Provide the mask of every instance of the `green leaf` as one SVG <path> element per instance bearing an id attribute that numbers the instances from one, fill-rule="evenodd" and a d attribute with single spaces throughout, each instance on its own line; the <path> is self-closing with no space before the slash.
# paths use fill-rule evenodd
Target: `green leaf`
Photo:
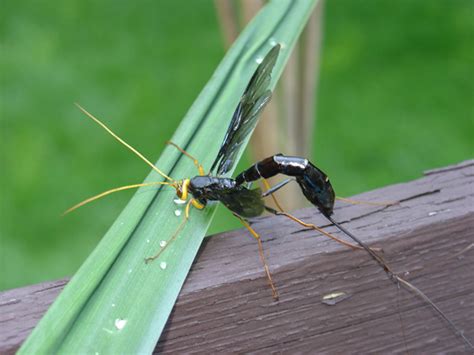
<path id="1" fill-rule="evenodd" d="M 183 283 L 200 246 L 215 210 L 215 205 L 208 206 L 203 210 L 191 209 L 190 219 L 179 236 L 156 261 L 145 265 L 144 258 L 155 254 L 160 248 L 160 242 L 169 239 L 175 232 L 183 217 L 177 217 L 174 212 L 181 208 L 173 202 L 175 195 L 174 189 L 167 187 L 144 187 L 137 192 L 94 250 L 51 307 L 19 351 L 20 354 L 61 352 L 66 353 L 151 353 L 164 327 Z M 273 71 L 271 88 L 273 88 L 304 25 L 317 1 L 278 0 L 269 3 L 246 28 L 224 58 L 212 77 L 188 112 L 171 140 L 199 159 L 205 169 L 209 169 L 219 148 L 235 108 L 260 59 L 278 42 L 282 45 L 278 61 Z M 155 165 L 175 180 L 194 176 L 198 173 L 192 162 L 173 147 L 168 146 Z M 145 182 L 164 180 L 153 170 Z"/>

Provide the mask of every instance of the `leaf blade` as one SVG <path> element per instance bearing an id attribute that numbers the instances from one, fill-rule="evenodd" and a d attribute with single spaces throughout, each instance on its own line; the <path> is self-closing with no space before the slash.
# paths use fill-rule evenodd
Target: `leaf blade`
<path id="1" fill-rule="evenodd" d="M 193 211 L 190 220 L 181 234 L 166 252 L 167 267 L 163 270 L 160 266 L 161 259 L 146 266 L 143 259 L 157 251 L 163 237 L 157 238 L 157 234 L 171 236 L 180 220 L 173 215 L 176 208 L 171 193 L 166 193 L 161 186 L 155 189 L 143 188 L 138 191 L 29 337 L 18 353 L 85 352 L 152 352 L 201 243 L 216 207 L 208 206 L 204 211 Z M 233 112 L 246 85 L 244 78 L 250 79 L 257 65 L 256 58 L 266 53 L 273 43 L 281 43 L 285 45 L 273 73 L 271 87 L 275 85 L 297 37 L 316 2 L 273 1 L 264 8 L 241 34 L 184 118 L 172 139 L 176 143 L 200 159 L 204 167 L 209 167 L 221 144 L 215 137 L 223 137 Z M 167 174 L 176 179 L 196 175 L 194 166 L 173 147 L 167 147 L 156 165 Z M 161 181 L 155 172 L 151 172 L 145 182 Z"/>

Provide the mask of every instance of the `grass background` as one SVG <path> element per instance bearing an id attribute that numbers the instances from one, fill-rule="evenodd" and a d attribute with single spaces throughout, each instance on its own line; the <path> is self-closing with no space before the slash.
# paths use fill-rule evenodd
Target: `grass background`
<path id="1" fill-rule="evenodd" d="M 131 196 L 133 192 L 123 192 L 97 202 L 64 218 L 59 217 L 62 211 L 84 198 L 112 187 L 142 181 L 150 169 L 86 119 L 72 104 L 77 101 L 106 122 L 126 140 L 154 161 L 223 56 L 224 52 L 212 1 L 110 1 L 17 2 L 3 1 L 0 22 L 1 172 L 0 176 L 1 202 L 0 226 L 1 242 L 1 265 L 0 290 L 71 275 L 88 255 Z M 474 107 L 472 101 L 474 70 L 474 3 L 469 0 L 398 1 L 382 0 L 333 0 L 325 2 L 325 31 L 317 113 L 314 160 L 328 174 L 339 195 L 348 195 L 385 185 L 417 178 L 423 170 L 458 162 L 472 157 L 474 149 Z M 212 232 L 234 228 L 239 225 L 222 208 L 216 217 Z"/>

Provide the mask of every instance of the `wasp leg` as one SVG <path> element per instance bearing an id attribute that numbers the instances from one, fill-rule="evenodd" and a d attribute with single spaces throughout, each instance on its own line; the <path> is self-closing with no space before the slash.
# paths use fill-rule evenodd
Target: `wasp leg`
<path id="1" fill-rule="evenodd" d="M 387 207 L 400 204 L 400 201 L 382 201 L 378 202 L 364 201 L 351 199 L 337 196 L 336 199 L 347 203 L 354 204 L 364 204 L 378 206 L 382 206 Z"/>
<path id="2" fill-rule="evenodd" d="M 156 254 L 150 257 L 145 258 L 145 263 L 148 263 L 153 261 L 159 257 L 164 251 L 176 238 L 182 230 L 184 227 L 189 218 L 190 205 L 191 206 L 192 205 L 199 209 L 201 209 L 195 204 L 193 203 L 194 199 L 192 199 L 187 202 L 185 209 L 185 213 L 183 221 L 181 223 L 175 232 L 172 237 L 167 240 L 165 246 L 161 248 L 159 252 Z"/>
<path id="3" fill-rule="evenodd" d="M 262 196 L 265 197 L 271 195 L 272 198 L 279 210 L 279 212 L 265 205 L 266 210 L 271 213 L 277 215 L 282 215 L 298 223 L 306 228 L 317 230 L 317 231 L 341 244 L 351 248 L 352 249 L 365 249 L 358 245 L 344 241 L 327 232 L 323 229 L 311 223 L 307 223 L 288 213 L 284 211 L 276 198 L 273 193 L 284 186 L 291 181 L 291 179 L 287 179 L 276 185 L 271 187 L 266 179 L 262 179 L 264 185 L 266 189 Z M 372 248 L 372 250 L 377 251 L 382 251 L 378 248 Z"/>
<path id="4" fill-rule="evenodd" d="M 198 161 L 197 159 L 192 156 L 187 152 L 172 141 L 166 141 L 166 144 L 174 146 L 176 148 L 182 153 L 189 158 L 193 160 L 194 165 L 195 165 L 199 172 L 199 175 L 203 176 L 206 175 L 202 166 Z"/>
<path id="5" fill-rule="evenodd" d="M 262 178 L 262 181 L 264 185 L 266 190 L 262 195 L 262 197 L 267 197 L 265 196 L 271 195 L 272 198 L 275 204 L 280 211 L 283 212 L 283 209 L 273 193 L 280 189 L 293 180 L 294 179 L 287 179 L 283 181 L 272 187 L 270 185 L 266 179 Z"/>
<path id="6" fill-rule="evenodd" d="M 274 210 L 269 207 L 265 207 L 267 211 L 276 215 L 282 215 L 294 221 L 307 228 L 310 228 L 318 231 L 324 235 L 340 243 L 353 249 L 363 249 L 363 248 L 355 244 L 350 243 L 340 239 L 327 232 L 321 228 L 316 226 L 317 225 L 307 223 L 288 213 L 284 211 L 276 198 L 273 193 L 287 184 L 292 179 L 287 179 L 280 183 L 272 187 L 271 187 L 266 179 L 262 179 L 264 185 L 266 189 L 262 196 L 266 196 L 271 195 L 272 198 L 279 210 L 279 211 Z"/>
<path id="7" fill-rule="evenodd" d="M 365 249 L 358 245 L 348 242 L 336 237 L 330 233 L 319 227 L 313 224 L 305 222 L 298 218 L 284 211 L 277 211 L 265 205 L 265 209 L 272 214 L 284 216 L 305 227 L 311 229 L 315 230 L 321 233 L 331 239 L 335 241 L 352 249 Z M 379 248 L 369 248 L 373 251 L 381 252 L 383 250 Z"/>
<path id="8" fill-rule="evenodd" d="M 250 226 L 248 222 L 238 215 L 234 213 L 234 214 L 251 234 L 257 241 L 258 242 L 259 254 L 261 260 L 263 264 L 266 275 L 270 286 L 272 290 L 272 296 L 275 301 L 279 299 L 278 293 L 277 291 L 274 283 L 265 257 L 262 243 L 259 234 Z"/>

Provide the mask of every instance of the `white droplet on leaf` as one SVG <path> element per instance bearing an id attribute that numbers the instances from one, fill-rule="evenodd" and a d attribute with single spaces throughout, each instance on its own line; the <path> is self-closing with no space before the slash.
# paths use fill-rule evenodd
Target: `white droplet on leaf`
<path id="1" fill-rule="evenodd" d="M 117 320 L 116 318 L 114 325 L 115 323 L 115 327 L 119 330 L 122 330 L 126 325 L 128 321 L 127 320 L 118 318 Z"/>
<path id="2" fill-rule="evenodd" d="M 273 37 L 269 39 L 269 44 L 273 47 L 278 44 L 278 43 L 275 38 L 274 39 Z"/>

